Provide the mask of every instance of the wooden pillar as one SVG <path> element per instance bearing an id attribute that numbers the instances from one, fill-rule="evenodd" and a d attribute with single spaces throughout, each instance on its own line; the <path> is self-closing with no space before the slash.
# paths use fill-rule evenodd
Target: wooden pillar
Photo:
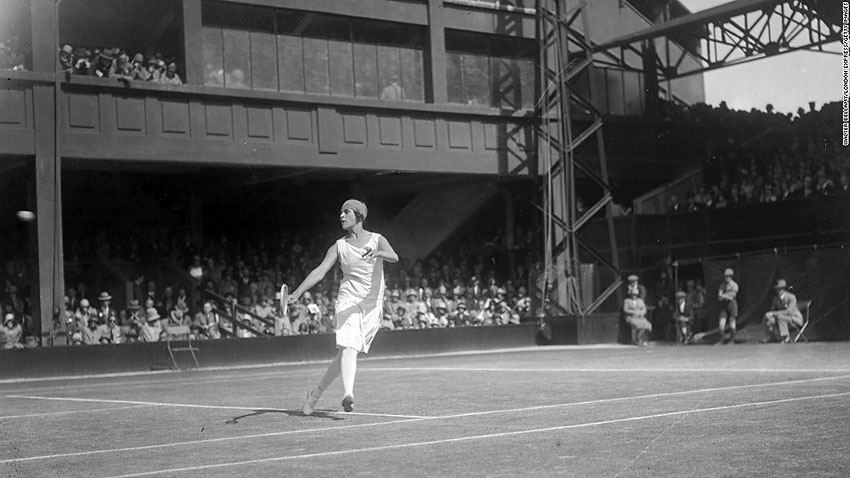
<path id="1" fill-rule="evenodd" d="M 43 345 L 52 345 L 53 317 L 62 311 L 64 304 L 64 273 L 62 247 L 61 196 L 61 178 L 58 122 L 62 112 L 56 94 L 58 82 L 51 84 L 34 84 L 33 89 L 33 104 L 35 135 L 34 183 L 36 223 L 36 237 L 31 241 L 33 279 L 32 296 L 33 326 Z M 32 31 L 41 33 L 32 37 L 32 50 L 33 70 L 43 72 L 55 72 L 57 68 L 57 44 L 58 8 L 54 0 L 31 0 Z"/>
<path id="2" fill-rule="evenodd" d="M 192 85 L 202 85 L 203 81 L 204 67 L 203 62 L 202 5 L 201 0 L 182 0 L 182 9 L 181 16 L 182 22 L 184 65 L 185 63 L 185 83 Z"/>
<path id="3" fill-rule="evenodd" d="M 445 44 L 445 36 L 443 0 L 428 0 L 429 42 L 427 46 L 425 58 L 426 89 L 425 94 L 427 102 L 440 104 L 448 102 L 447 81 L 447 66 Z"/>

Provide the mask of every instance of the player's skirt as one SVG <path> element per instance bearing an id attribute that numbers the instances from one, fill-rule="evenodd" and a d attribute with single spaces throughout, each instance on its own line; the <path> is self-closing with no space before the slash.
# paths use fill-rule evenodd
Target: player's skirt
<path id="1" fill-rule="evenodd" d="M 358 303 L 345 301 L 336 303 L 335 330 L 337 348 L 351 348 L 367 354 L 374 338 L 381 326 L 382 308 L 378 301 L 362 301 Z"/>

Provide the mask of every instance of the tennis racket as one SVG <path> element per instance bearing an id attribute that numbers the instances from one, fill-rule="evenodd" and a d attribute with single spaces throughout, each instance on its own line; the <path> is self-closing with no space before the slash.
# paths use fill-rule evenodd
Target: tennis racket
<path id="1" fill-rule="evenodd" d="M 288 287 L 286 284 L 282 284 L 280 290 L 280 294 L 281 316 L 280 320 L 275 320 L 275 335 L 278 336 L 282 335 L 282 320 L 288 320 Z"/>

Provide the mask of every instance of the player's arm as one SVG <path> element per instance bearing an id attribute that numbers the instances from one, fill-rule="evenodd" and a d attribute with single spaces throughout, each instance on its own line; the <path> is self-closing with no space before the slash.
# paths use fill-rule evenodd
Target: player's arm
<path id="1" fill-rule="evenodd" d="M 337 260 L 337 246 L 335 242 L 328 250 L 322 262 L 308 274 L 306 278 L 302 282 L 289 296 L 289 302 L 292 303 L 296 302 L 304 292 L 315 286 L 318 282 L 322 280 L 327 273 L 335 264 Z"/>
<path id="2" fill-rule="evenodd" d="M 381 234 L 378 239 L 378 245 L 377 250 L 368 252 L 363 258 L 371 259 L 380 258 L 387 262 L 392 263 L 398 262 L 398 256 L 389 243 Z"/>

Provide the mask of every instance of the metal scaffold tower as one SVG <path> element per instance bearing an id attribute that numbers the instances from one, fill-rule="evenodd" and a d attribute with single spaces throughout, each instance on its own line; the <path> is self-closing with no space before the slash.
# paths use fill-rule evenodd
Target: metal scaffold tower
<path id="1" fill-rule="evenodd" d="M 542 290 L 544 313 L 576 315 L 583 318 L 595 310 L 619 288 L 621 281 L 612 214 L 611 194 L 604 143 L 602 114 L 595 104 L 598 86 L 593 80 L 593 46 L 589 38 L 588 2 L 579 0 L 537 0 L 537 36 L 539 44 L 539 71 L 540 93 L 536 111 L 539 116 L 538 147 L 543 183 L 543 199 L 545 262 L 542 280 L 537 282 Z M 600 252 L 599 244 L 590 244 L 578 234 L 588 221 L 604 208 L 607 220 L 608 253 Z M 591 207 L 579 212 L 577 206 L 576 177 L 593 184 L 601 190 L 601 197 Z M 592 262 L 581 263 L 582 258 L 592 258 Z"/>

